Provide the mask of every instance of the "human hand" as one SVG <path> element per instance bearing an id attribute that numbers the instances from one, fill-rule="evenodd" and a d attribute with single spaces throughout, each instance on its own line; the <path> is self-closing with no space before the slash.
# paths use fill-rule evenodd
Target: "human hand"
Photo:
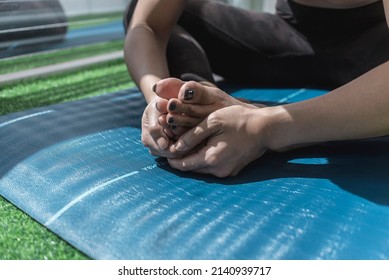
<path id="1" fill-rule="evenodd" d="M 182 85 L 184 83 L 176 78 L 173 82 L 169 83 L 168 87 L 165 87 L 164 94 L 165 98 L 161 98 L 156 95 L 149 103 L 145 109 L 142 118 L 142 133 L 141 137 L 143 145 L 148 148 L 150 153 L 155 156 L 168 157 L 172 157 L 173 155 L 169 150 L 169 148 L 173 142 L 172 141 L 175 137 L 171 130 L 171 126 L 166 121 L 168 97 L 169 98 L 177 97 L 179 89 Z M 155 85 L 152 90 L 156 93 L 162 88 Z"/>
<path id="2" fill-rule="evenodd" d="M 180 137 L 176 143 L 171 146 L 172 152 L 183 153 L 190 153 L 182 158 L 168 159 L 169 164 L 174 168 L 184 171 L 193 171 L 199 173 L 213 174 L 218 177 L 224 177 L 237 175 L 246 165 L 263 155 L 268 148 L 267 143 L 268 135 L 266 121 L 266 113 L 262 112 L 262 109 L 254 109 L 236 105 L 223 108 L 212 113 L 207 117 L 197 126 L 193 128 Z M 197 150 L 191 151 L 197 147 Z"/>
<path id="3" fill-rule="evenodd" d="M 144 146 L 148 148 L 150 153 L 155 156 L 161 156 L 166 157 L 169 155 L 169 151 L 168 147 L 172 144 L 166 128 L 160 124 L 160 120 L 165 119 L 166 112 L 164 113 L 158 110 L 157 105 L 159 102 L 162 109 L 163 100 L 159 98 L 154 98 L 147 106 L 144 111 L 141 122 L 142 128 L 141 140 Z M 167 102 L 165 99 L 165 103 Z"/>

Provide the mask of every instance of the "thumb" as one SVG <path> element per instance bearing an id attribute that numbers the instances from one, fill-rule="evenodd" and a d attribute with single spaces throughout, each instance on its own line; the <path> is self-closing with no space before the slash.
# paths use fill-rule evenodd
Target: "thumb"
<path id="1" fill-rule="evenodd" d="M 180 90 L 184 82 L 176 78 L 167 78 L 160 81 L 153 86 L 153 91 L 160 97 L 168 100 L 172 98 L 177 98 Z"/>

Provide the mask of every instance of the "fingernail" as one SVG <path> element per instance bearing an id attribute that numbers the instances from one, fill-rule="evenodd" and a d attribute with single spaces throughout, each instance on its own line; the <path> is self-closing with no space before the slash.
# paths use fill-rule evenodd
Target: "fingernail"
<path id="1" fill-rule="evenodd" d="M 169 125 L 170 124 L 174 123 L 174 118 L 172 117 L 171 116 L 168 120 Z"/>
<path id="2" fill-rule="evenodd" d="M 167 147 L 167 141 L 162 137 L 158 139 L 157 142 L 158 147 L 162 150 L 165 150 Z"/>
<path id="3" fill-rule="evenodd" d="M 176 103 L 175 102 L 171 102 L 169 105 L 169 108 L 168 109 L 172 111 L 174 111 L 176 108 Z"/>
<path id="4" fill-rule="evenodd" d="M 178 151 L 184 151 L 185 147 L 183 143 L 181 142 L 183 141 L 178 140 L 176 144 L 175 145 L 175 149 Z"/>
<path id="5" fill-rule="evenodd" d="M 196 92 L 192 89 L 187 89 L 186 91 L 185 89 L 184 96 L 184 100 L 186 100 L 187 101 L 192 99 L 195 93 Z"/>
<path id="6" fill-rule="evenodd" d="M 153 85 L 152 90 L 155 94 L 156 92 L 157 83 Z"/>

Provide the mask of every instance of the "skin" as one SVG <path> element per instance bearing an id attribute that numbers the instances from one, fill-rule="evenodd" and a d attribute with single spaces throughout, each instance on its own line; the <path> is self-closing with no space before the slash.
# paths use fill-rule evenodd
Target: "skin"
<path id="1" fill-rule="evenodd" d="M 129 70 L 140 87 L 149 103 L 143 115 L 142 134 L 142 141 L 153 155 L 167 157 L 170 165 L 180 170 L 211 174 L 220 177 L 237 175 L 247 164 L 259 158 L 268 150 L 282 150 L 301 145 L 326 141 L 358 139 L 387 135 L 389 134 L 389 75 L 389 62 L 382 64 L 351 82 L 322 96 L 305 101 L 286 105 L 263 108 L 258 108 L 235 99 L 219 89 L 194 82 L 184 82 L 168 77 L 166 62 L 162 53 L 167 46 L 168 30 L 175 21 L 168 22 L 165 27 L 157 26 L 163 29 L 160 34 L 154 29 L 147 29 L 153 25 L 138 18 L 147 18 L 146 14 L 134 18 L 126 43 L 126 59 Z M 173 1 L 180 7 L 169 15 L 173 18 L 177 18 L 183 7 L 182 1 Z M 151 59 L 137 61 L 133 56 L 140 57 L 146 55 L 154 54 Z M 384 0 L 385 12 L 388 19 L 389 13 L 389 0 Z M 134 37 L 139 40 L 143 39 L 147 41 L 142 43 L 143 49 L 133 41 Z M 193 93 L 191 100 L 185 99 L 185 93 L 188 89 Z M 148 20 L 157 22 L 161 13 L 157 13 Z M 352 1 L 339 1 L 339 8 L 344 8 L 344 4 Z M 154 45 L 146 49 L 147 42 Z M 160 1 L 148 1 L 157 3 L 156 10 Z M 154 93 L 152 84 L 156 84 Z M 246 148 L 240 148 L 243 142 Z M 309 3 L 319 3 L 324 1 L 311 2 Z"/>

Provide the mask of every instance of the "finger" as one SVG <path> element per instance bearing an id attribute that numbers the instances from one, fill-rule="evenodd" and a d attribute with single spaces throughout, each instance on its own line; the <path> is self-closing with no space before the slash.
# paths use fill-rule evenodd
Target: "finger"
<path id="1" fill-rule="evenodd" d="M 172 148 L 173 144 L 173 141 L 169 141 L 168 146 L 167 148 L 163 150 L 161 148 L 160 150 L 158 146 L 153 146 L 147 147 L 150 154 L 154 156 L 162 157 L 170 159 L 177 158 L 181 158 L 187 154 L 188 153 L 178 152 Z"/>
<path id="2" fill-rule="evenodd" d="M 187 131 L 189 130 L 188 127 L 192 128 L 194 126 L 201 122 L 201 120 L 197 119 L 197 121 L 192 123 L 195 123 L 195 125 L 189 126 L 185 126 L 181 125 L 182 122 L 177 118 L 177 115 L 180 119 L 181 116 L 175 114 L 176 118 L 175 116 L 173 120 L 174 121 L 170 120 L 170 124 L 168 123 L 167 118 L 167 114 L 163 115 L 159 116 L 158 121 L 159 125 L 163 128 L 163 130 L 167 135 L 170 139 L 174 139 L 176 140 Z M 174 119 L 178 119 L 178 123 L 175 122 Z"/>
<path id="3" fill-rule="evenodd" d="M 160 81 L 156 84 L 154 85 L 153 89 L 156 94 L 160 97 L 168 100 L 172 98 L 177 98 L 179 92 L 181 87 L 183 86 L 184 82 L 176 78 L 167 78 Z"/>
<path id="4" fill-rule="evenodd" d="M 162 134 L 166 135 L 165 134 L 162 130 L 158 133 L 154 132 L 150 132 L 150 134 L 142 134 L 141 138 L 142 144 L 150 150 L 158 150 L 162 151 L 167 149 L 169 145 L 169 140 L 167 136 L 162 136 Z"/>
<path id="5" fill-rule="evenodd" d="M 175 134 L 171 131 L 171 125 L 168 124 L 166 120 L 167 116 L 166 114 L 159 116 L 158 121 L 158 122 L 163 129 L 163 132 L 171 139 L 176 139 L 176 138 Z"/>
<path id="6" fill-rule="evenodd" d="M 215 125 L 215 122 L 209 122 L 209 118 L 204 119 L 199 125 L 191 129 L 181 136 L 173 146 L 177 152 L 184 152 L 189 151 L 193 149 L 198 145 L 201 143 L 210 136 L 217 132 L 217 125 Z"/>
<path id="7" fill-rule="evenodd" d="M 191 155 L 184 158 L 178 158 L 172 161 L 173 167 L 183 171 L 192 171 L 196 173 L 205 174 L 210 174 L 220 178 L 231 176 L 235 176 L 242 170 L 245 165 L 234 165 L 234 163 L 224 159 L 220 149 L 208 143 L 208 144 L 200 149 L 198 154 L 196 156 L 196 152 Z"/>
<path id="8" fill-rule="evenodd" d="M 201 118 L 197 118 L 186 115 L 176 114 L 168 113 L 166 116 L 166 121 L 168 125 L 174 125 L 178 127 L 189 127 L 191 128 L 199 124 L 200 124 L 203 119 Z"/>
<path id="9" fill-rule="evenodd" d="M 153 156 L 157 157 L 172 158 L 176 157 L 177 156 L 173 154 L 168 150 L 170 149 L 162 150 L 150 148 L 148 148 L 150 154 Z"/>
<path id="10" fill-rule="evenodd" d="M 171 138 L 177 140 L 178 140 L 180 136 L 181 136 L 190 129 L 186 128 L 188 127 L 178 127 L 174 125 L 173 124 L 170 128 L 172 133 L 174 134 L 174 138 Z"/>
<path id="11" fill-rule="evenodd" d="M 162 114 L 164 115 L 161 115 L 158 117 L 158 121 L 159 125 L 163 128 L 169 128 L 170 125 L 167 122 L 167 114 Z"/>
<path id="12" fill-rule="evenodd" d="M 175 141 L 176 137 L 174 133 L 173 133 L 170 127 L 168 128 L 166 128 L 163 130 L 166 135 L 171 139 L 174 139 Z"/>
<path id="13" fill-rule="evenodd" d="M 152 117 L 152 119 L 149 119 L 149 124 L 145 127 L 143 124 L 146 122 L 142 121 L 142 143 L 148 148 L 163 150 L 167 149 L 169 143 L 169 139 L 165 133 L 163 132 L 163 128 L 159 123 L 159 117 L 155 122 Z"/>
<path id="14" fill-rule="evenodd" d="M 174 158 L 168 159 L 168 162 L 171 167 L 182 171 L 192 171 L 200 169 L 200 170 L 204 170 L 204 169 L 207 165 L 205 158 L 205 152 L 206 148 L 204 147 L 205 148 L 201 149 L 197 152 L 191 154 L 185 157 L 179 158 Z"/>

